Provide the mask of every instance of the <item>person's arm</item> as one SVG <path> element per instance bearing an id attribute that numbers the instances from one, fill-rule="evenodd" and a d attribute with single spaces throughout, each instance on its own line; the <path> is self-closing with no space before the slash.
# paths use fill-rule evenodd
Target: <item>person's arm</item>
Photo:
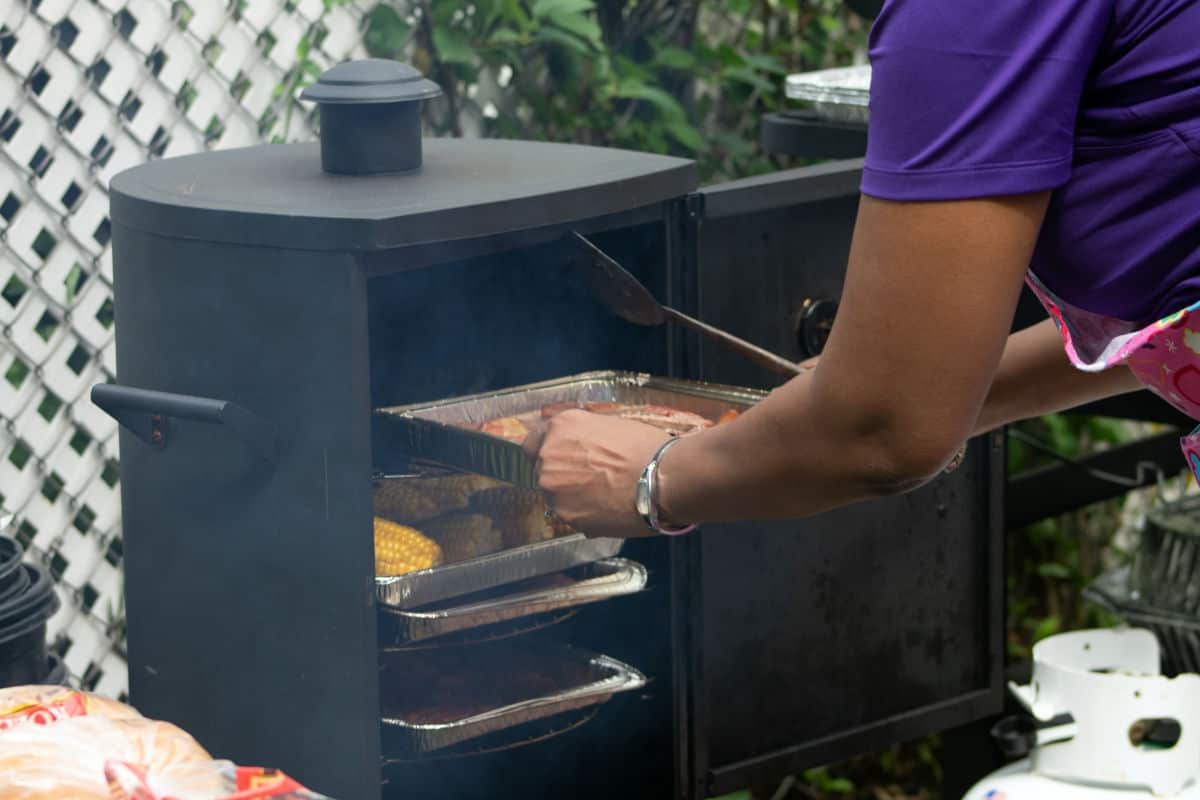
<path id="1" fill-rule="evenodd" d="M 1121 365 L 1098 372 L 1085 372 L 1072 365 L 1066 354 L 1061 334 L 1050 319 L 1045 320 L 1009 336 L 999 365 L 974 430 L 975 435 L 983 434 L 1003 425 L 1038 416 L 1068 410 L 1082 405 L 1144 388 L 1132 373 Z M 819 362 L 819 355 L 801 362 L 801 366 L 811 369 Z"/>
<path id="2" fill-rule="evenodd" d="M 1046 192 L 1009 198 L 923 203 L 897 203 L 862 197 L 838 319 L 816 369 L 780 388 L 736 422 L 681 442 L 669 452 L 660 469 L 662 508 L 670 519 L 701 522 L 813 514 L 856 501 L 910 490 L 939 473 L 975 428 L 1005 348 L 1007 335 L 1047 202 Z"/>
<path id="3" fill-rule="evenodd" d="M 984 433 L 1002 425 L 1041 415 L 1070 409 L 1091 402 L 1141 389 L 1141 385 L 1130 371 L 1122 365 L 1099 372 L 1085 372 L 1073 367 L 1065 353 L 1062 337 L 1051 320 L 1047 320 L 1010 336 L 983 408 L 974 428 L 976 434 Z"/>
<path id="4" fill-rule="evenodd" d="M 663 512 L 669 519 L 690 522 L 805 516 L 860 500 L 907 490 L 937 474 L 975 429 L 1002 356 L 1015 306 L 1047 203 L 1048 192 L 1004 198 L 924 203 L 897 203 L 862 197 L 838 319 L 817 367 L 787 383 L 733 422 L 684 439 L 668 452 L 659 471 Z M 553 417 L 544 435 L 532 437 L 526 449 L 538 459 L 540 483 L 561 517 L 594 535 L 633 535 L 647 530 L 631 507 L 637 477 L 665 435 L 646 426 L 576 412 Z"/>

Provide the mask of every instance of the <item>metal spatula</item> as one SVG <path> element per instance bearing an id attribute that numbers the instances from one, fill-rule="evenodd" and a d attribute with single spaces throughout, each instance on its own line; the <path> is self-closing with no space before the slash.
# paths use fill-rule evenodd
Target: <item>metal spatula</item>
<path id="1" fill-rule="evenodd" d="M 805 369 L 788 360 L 725 331 L 702 322 L 677 310 L 659 303 L 648 289 L 618 263 L 580 233 L 574 233 L 575 237 L 587 251 L 590 257 L 581 261 L 589 288 L 597 299 L 616 315 L 634 324 L 645 326 L 657 326 L 672 321 L 682 324 L 712 339 L 722 342 L 762 366 L 779 374 L 793 376 L 801 373 Z"/>

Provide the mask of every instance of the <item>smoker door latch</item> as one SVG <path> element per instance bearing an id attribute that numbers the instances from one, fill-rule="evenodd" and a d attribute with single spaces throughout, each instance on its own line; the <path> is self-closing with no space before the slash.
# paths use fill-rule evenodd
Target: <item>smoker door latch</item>
<path id="1" fill-rule="evenodd" d="M 93 403 L 145 443 L 160 449 L 168 445 L 168 421 L 172 418 L 222 426 L 230 430 L 260 457 L 271 464 L 277 464 L 279 456 L 279 438 L 277 430 L 271 423 L 245 408 L 231 401 L 162 392 L 108 384 L 100 384 L 93 387 L 91 397 Z"/>
<path id="2" fill-rule="evenodd" d="M 799 349 L 804 357 L 809 358 L 820 355 L 831 332 L 838 306 L 836 301 L 828 299 L 810 299 L 805 300 L 794 318 L 794 327 Z"/>

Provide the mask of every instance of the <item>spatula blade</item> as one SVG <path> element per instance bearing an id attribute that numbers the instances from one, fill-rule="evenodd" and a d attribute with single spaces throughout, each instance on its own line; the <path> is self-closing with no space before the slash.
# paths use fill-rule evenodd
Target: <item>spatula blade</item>
<path id="1" fill-rule="evenodd" d="M 588 286 L 595 298 L 616 315 L 634 324 L 646 326 L 657 326 L 665 323 L 667 318 L 662 307 L 647 288 L 630 273 L 593 243 L 581 234 L 575 232 L 574 237 L 582 246 L 584 257 L 578 262 Z"/>

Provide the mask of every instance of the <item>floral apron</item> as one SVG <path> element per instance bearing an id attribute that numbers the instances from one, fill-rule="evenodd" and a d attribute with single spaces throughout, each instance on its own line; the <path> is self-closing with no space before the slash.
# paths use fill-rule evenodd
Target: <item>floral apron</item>
<path id="1" fill-rule="evenodd" d="M 1027 283 L 1051 316 L 1063 337 L 1067 354 L 1074 366 L 1084 371 L 1097 372 L 1123 363 L 1151 391 L 1194 420 L 1200 420 L 1200 303 L 1196 303 L 1144 327 L 1077 308 L 1055 296 L 1030 272 L 1027 277 Z M 1181 448 L 1194 476 L 1200 483 L 1200 425 L 1181 439 Z"/>

